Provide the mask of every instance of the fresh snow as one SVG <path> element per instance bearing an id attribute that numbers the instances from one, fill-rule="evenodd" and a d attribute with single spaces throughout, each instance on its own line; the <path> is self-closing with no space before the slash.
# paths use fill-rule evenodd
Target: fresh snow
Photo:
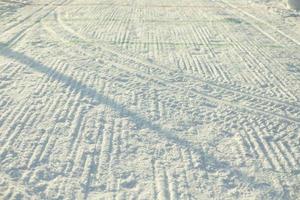
<path id="1" fill-rule="evenodd" d="M 195 199 L 199 200 L 218 199 L 269 199 L 296 200 L 300 198 L 300 12 L 287 8 L 287 2 L 295 9 L 300 1 L 261 0 L 97 0 L 0 0 L 0 199 Z"/>

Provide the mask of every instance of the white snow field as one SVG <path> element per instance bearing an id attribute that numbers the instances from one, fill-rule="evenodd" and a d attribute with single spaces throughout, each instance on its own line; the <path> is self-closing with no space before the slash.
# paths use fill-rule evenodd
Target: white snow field
<path id="1" fill-rule="evenodd" d="M 300 13 L 287 8 L 283 1 L 218 0 L 31 0 L 16 1 L 1 0 L 0 5 L 0 199 L 152 199 L 223 200 L 232 199 L 295 200 L 300 199 Z"/>

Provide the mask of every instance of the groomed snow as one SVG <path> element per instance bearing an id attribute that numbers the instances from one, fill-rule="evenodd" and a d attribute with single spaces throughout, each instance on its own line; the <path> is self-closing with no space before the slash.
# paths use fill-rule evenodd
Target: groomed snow
<path id="1" fill-rule="evenodd" d="M 0 1 L 0 199 L 197 199 L 265 199 L 300 200 L 300 13 L 288 8 L 284 1 L 212 0 L 32 0 L 11 1 Z"/>

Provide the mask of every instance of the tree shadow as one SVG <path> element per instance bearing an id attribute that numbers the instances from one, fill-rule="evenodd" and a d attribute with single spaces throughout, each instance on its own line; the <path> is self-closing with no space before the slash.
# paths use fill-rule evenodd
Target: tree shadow
<path id="1" fill-rule="evenodd" d="M 148 129 L 154 134 L 163 139 L 167 139 L 167 141 L 176 145 L 180 147 L 191 151 L 198 154 L 202 162 L 198 169 L 204 171 L 209 177 L 208 173 L 213 173 L 219 170 L 235 176 L 240 181 L 253 189 L 263 189 L 266 184 L 262 182 L 260 183 L 256 181 L 254 177 L 250 177 L 229 163 L 221 160 L 211 155 L 204 151 L 202 147 L 194 144 L 189 141 L 179 137 L 175 133 L 170 130 L 162 128 L 160 125 L 156 124 L 144 117 L 138 113 L 130 110 L 120 103 L 98 92 L 98 91 L 79 81 L 78 81 L 70 76 L 61 73 L 22 53 L 9 49 L 6 44 L 0 42 L 0 55 L 17 61 L 23 64 L 40 73 L 48 75 L 52 80 L 60 81 L 65 87 L 82 95 L 94 99 L 99 103 L 107 106 L 117 112 L 120 116 L 124 117 L 128 117 L 133 123 L 137 124 L 139 129 Z M 276 191 L 270 184 L 268 190 Z M 54 76 L 50 76 L 52 74 L 57 74 Z"/>

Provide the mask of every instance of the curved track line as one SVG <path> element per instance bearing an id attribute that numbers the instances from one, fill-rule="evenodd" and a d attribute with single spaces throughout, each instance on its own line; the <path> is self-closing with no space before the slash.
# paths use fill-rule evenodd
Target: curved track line
<path id="1" fill-rule="evenodd" d="M 27 32 L 35 25 L 41 21 L 42 19 L 46 17 L 55 10 L 59 7 L 59 5 L 62 5 L 69 1 L 69 3 L 73 0 L 65 0 L 60 4 L 58 5 L 51 9 L 50 8 L 52 7 L 52 3 L 56 1 L 52 1 L 51 3 L 45 5 L 47 6 L 39 9 L 35 12 L 30 15 L 19 22 L 16 23 L 9 28 L 4 30 L 5 31 L 1 33 L 0 36 L 4 34 L 8 31 L 14 28 L 18 29 L 19 25 L 20 27 L 22 23 L 29 19 L 34 17 L 38 14 L 41 14 L 41 16 L 37 16 L 37 17 L 33 22 L 28 25 L 24 27 L 17 33 L 6 43 L 9 48 L 19 41 L 25 34 Z M 47 12 L 45 14 L 43 11 L 45 11 Z M 48 9 L 48 8 L 51 10 L 47 11 Z"/>
<path id="2" fill-rule="evenodd" d="M 299 46 L 300 46 L 300 42 L 297 40 L 291 37 L 277 28 L 266 22 L 261 19 L 260 19 L 253 15 L 237 7 L 226 1 L 222 0 L 220 0 L 221 2 L 225 4 L 231 8 L 236 10 L 242 13 L 250 18 L 251 18 L 267 26 L 280 34 L 291 41 Z M 263 34 L 268 35 L 270 34 L 264 33 L 266 32 L 262 31 Z M 261 30 L 260 28 L 259 30 Z M 273 38 L 272 36 L 271 38 Z"/>
<path id="3" fill-rule="evenodd" d="M 95 44 L 93 40 L 86 37 L 76 32 L 70 27 L 66 25 L 60 17 L 59 12 L 56 17 L 59 23 L 58 24 L 62 26 L 62 28 L 69 32 L 71 34 L 77 37 L 86 43 L 92 43 L 97 47 L 104 50 L 117 55 L 126 59 L 132 60 L 133 61 L 137 63 L 140 63 L 149 67 L 150 66 L 149 70 L 152 68 L 158 69 L 163 71 L 167 73 L 178 73 L 178 71 L 166 66 L 162 66 L 154 63 L 150 63 L 144 60 L 142 60 L 127 52 L 126 52 L 128 55 L 125 54 L 125 52 L 118 49 L 118 51 L 114 48 L 111 47 L 107 45 L 103 45 L 99 46 L 100 45 Z M 268 97 L 265 97 L 259 96 L 255 94 L 251 94 L 244 92 L 236 90 L 216 84 L 216 80 L 210 80 L 212 81 L 205 80 L 185 72 L 181 71 L 180 73 L 185 76 L 185 77 L 190 78 L 196 81 L 200 81 L 209 85 L 225 90 L 257 98 L 285 105 L 290 106 L 297 108 L 300 108 L 300 106 L 296 102 L 290 103 L 276 99 Z"/>
<path id="4" fill-rule="evenodd" d="M 300 123 L 300 119 L 284 116 L 274 113 L 259 109 L 243 105 L 240 105 L 236 103 L 226 100 L 223 99 L 221 100 L 213 96 L 193 88 L 187 87 L 189 88 L 184 88 L 180 85 L 171 84 L 159 75 L 155 74 L 155 76 L 152 76 L 147 73 L 141 72 L 140 69 L 131 67 L 124 66 L 119 63 L 117 63 L 113 61 L 108 62 L 112 63 L 119 68 L 120 68 L 136 76 L 137 72 L 138 73 L 140 74 L 138 78 L 140 78 L 144 80 L 143 78 L 145 78 L 149 81 L 151 81 L 157 84 L 160 84 L 160 86 L 165 86 L 171 88 L 172 88 L 176 91 L 180 91 L 184 93 L 191 92 L 202 97 L 203 98 L 210 100 L 217 103 L 221 105 L 225 104 L 243 111 L 245 110 L 251 113 L 256 113 L 260 115 L 267 115 L 275 117 L 282 120 L 289 121 L 296 123 Z M 74 45 L 74 43 L 65 39 L 61 39 L 60 36 L 56 36 L 61 40 L 65 42 L 65 43 Z M 86 40 L 81 41 L 85 44 L 85 45 L 89 45 Z M 91 54 L 87 54 L 87 50 L 88 46 L 85 50 L 85 54 L 92 56 Z M 53 29 L 52 32 L 53 33 L 57 34 Z M 46 27 L 48 28 L 48 30 L 52 28 Z M 71 33 L 68 34 L 72 34 L 73 30 Z M 167 78 L 170 75 L 168 74 Z M 103 49 L 105 48 L 100 47 Z"/>
<path id="5" fill-rule="evenodd" d="M 38 9 L 26 17 L 10 26 L 7 28 L 3 30 L 2 29 L 1 35 L 10 30 L 13 28 L 14 28 L 20 25 L 27 20 L 31 18 L 41 11 L 42 10 L 46 9 L 48 6 L 54 2 L 55 2 L 55 0 L 42 6 Z M 27 5 L 26 3 L 25 5 Z M 47 7 L 44 7 L 45 6 Z"/>

